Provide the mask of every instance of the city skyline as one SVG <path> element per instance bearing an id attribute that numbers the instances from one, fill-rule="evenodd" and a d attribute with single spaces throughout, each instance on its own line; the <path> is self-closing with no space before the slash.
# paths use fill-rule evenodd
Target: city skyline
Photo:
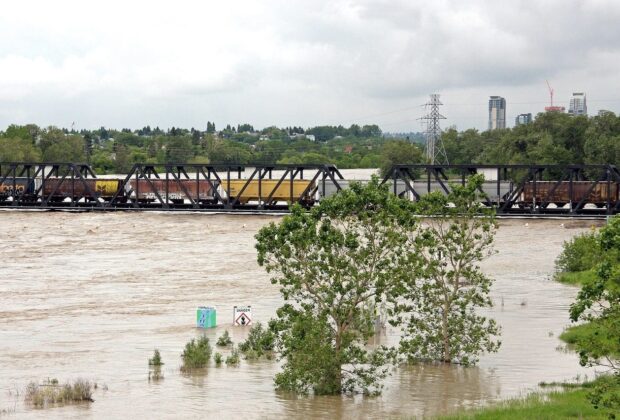
<path id="1" fill-rule="evenodd" d="M 573 8 L 558 0 L 529 5 L 447 1 L 429 4 L 416 1 L 305 1 L 287 2 L 272 0 L 260 5 L 245 0 L 229 4 L 207 4 L 189 1 L 172 7 L 166 2 L 144 2 L 91 4 L 69 1 L 48 2 L 30 0 L 6 4 L 0 27 L 0 126 L 30 123 L 80 128 L 114 127 L 173 126 L 204 128 L 207 121 L 215 121 L 218 127 L 245 122 L 258 126 L 379 124 L 385 131 L 421 131 L 422 106 L 431 93 L 442 94 L 446 127 L 487 129 L 486 98 L 497 93 L 506 98 L 508 126 L 518 114 L 542 112 L 549 101 L 545 80 L 550 80 L 556 92 L 556 102 L 568 106 L 572 92 L 588 92 L 588 113 L 595 116 L 600 109 L 620 112 L 620 102 L 615 71 L 620 63 L 619 28 L 615 23 L 620 19 L 620 4 L 612 1 L 575 1 Z M 510 52 L 498 56 L 498 49 Z"/>

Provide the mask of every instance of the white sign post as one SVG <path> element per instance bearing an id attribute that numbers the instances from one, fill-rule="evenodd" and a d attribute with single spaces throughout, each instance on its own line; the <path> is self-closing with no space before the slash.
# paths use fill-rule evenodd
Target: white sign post
<path id="1" fill-rule="evenodd" d="M 252 315 L 251 306 L 234 306 L 233 311 L 233 326 L 244 326 L 251 325 L 252 321 Z"/>

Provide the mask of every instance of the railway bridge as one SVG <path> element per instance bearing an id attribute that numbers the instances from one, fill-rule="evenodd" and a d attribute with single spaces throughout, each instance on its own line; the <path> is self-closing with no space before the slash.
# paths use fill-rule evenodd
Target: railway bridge
<path id="1" fill-rule="evenodd" d="M 286 212 L 290 203 L 297 203 L 309 207 L 349 185 L 352 181 L 345 178 L 336 166 L 328 164 L 302 165 L 176 164 L 156 164 L 136 163 L 127 174 L 118 176 L 97 175 L 90 165 L 84 163 L 26 162 L 0 163 L 0 208 L 87 211 L 150 210 L 167 211 L 242 212 Z M 484 173 L 485 181 L 480 191 L 484 193 L 483 205 L 496 209 L 498 215 L 514 215 L 540 217 L 549 216 L 582 216 L 603 217 L 620 213 L 620 171 L 613 165 L 441 165 L 417 164 L 413 165 L 394 165 L 381 180 L 397 195 L 405 199 L 416 200 L 433 190 L 448 194 L 454 184 L 464 184 L 469 174 Z"/>

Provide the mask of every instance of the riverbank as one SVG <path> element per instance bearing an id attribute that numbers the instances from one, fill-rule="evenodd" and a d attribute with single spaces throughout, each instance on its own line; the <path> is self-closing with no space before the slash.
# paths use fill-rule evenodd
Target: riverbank
<path id="1" fill-rule="evenodd" d="M 583 386 L 550 392 L 538 392 L 521 399 L 514 399 L 503 402 L 498 405 L 464 412 L 449 416 L 441 417 L 442 420 L 472 419 L 483 420 L 508 419 L 581 419 L 585 418 L 592 419 L 608 419 L 607 413 L 594 407 L 587 398 L 588 389 L 592 384 L 584 384 Z"/>
<path id="2" fill-rule="evenodd" d="M 589 270 L 573 272 L 558 272 L 555 276 L 555 280 L 561 283 L 571 285 L 575 285 L 580 286 L 588 282 L 594 281 L 596 277 L 596 273 L 593 268 Z"/>

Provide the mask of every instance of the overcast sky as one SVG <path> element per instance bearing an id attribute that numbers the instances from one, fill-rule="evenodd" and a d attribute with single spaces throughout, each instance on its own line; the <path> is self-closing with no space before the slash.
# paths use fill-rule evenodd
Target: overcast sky
<path id="1" fill-rule="evenodd" d="M 620 0 L 472 1 L 341 0 L 188 1 L 22 1 L 4 2 L 0 16 L 0 129 L 11 123 L 68 126 L 74 121 L 76 128 L 170 126 L 205 128 L 208 120 L 218 126 L 248 122 L 256 127 L 302 125 L 377 123 L 385 131 L 419 131 L 423 105 L 430 93 L 440 93 L 446 118 L 442 126 L 456 125 L 458 129 L 487 127 L 489 95 L 506 97 L 508 125 L 513 125 L 517 113 L 542 111 L 549 100 L 546 78 L 555 90 L 555 103 L 566 106 L 573 92 L 586 91 L 590 115 L 604 108 L 620 113 Z"/>

